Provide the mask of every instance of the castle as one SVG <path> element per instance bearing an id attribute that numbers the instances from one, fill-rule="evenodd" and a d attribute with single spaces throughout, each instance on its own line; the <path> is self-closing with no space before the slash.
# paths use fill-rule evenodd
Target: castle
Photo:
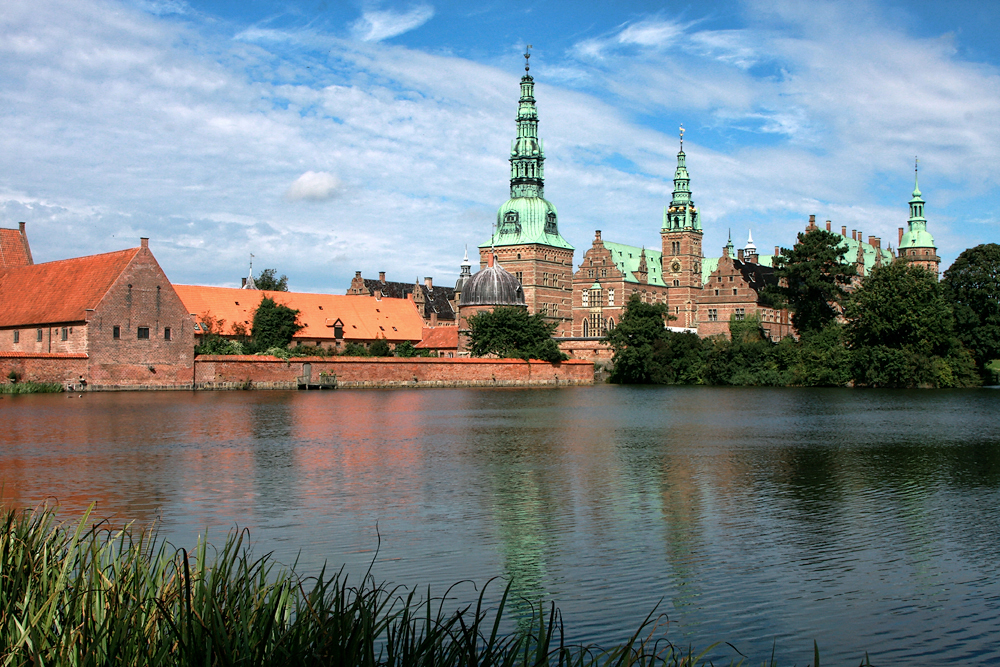
<path id="1" fill-rule="evenodd" d="M 793 333 L 789 311 L 768 306 L 761 298 L 761 288 L 776 281 L 774 262 L 781 249 L 775 246 L 773 255 L 759 253 L 751 235 L 743 248 L 735 249 L 731 237 L 718 257 L 706 257 L 703 252 L 701 214 L 694 202 L 683 144 L 684 131 L 682 126 L 671 202 L 663 209 L 659 249 L 604 240 L 599 229 L 574 272 L 574 247 L 559 233 L 557 209 L 544 195 L 544 149 L 537 130 L 539 121 L 534 94 L 534 80 L 527 64 L 521 80 L 516 122 L 517 132 L 510 151 L 510 198 L 499 207 L 492 236 L 479 245 L 481 271 L 493 266 L 493 259 L 516 278 L 522 288 L 516 303 L 556 324 L 554 335 L 562 339 L 598 339 L 619 322 L 628 299 L 635 293 L 643 302 L 663 304 L 673 318 L 668 325 L 703 336 L 728 335 L 729 320 L 757 316 L 769 337 L 776 341 Z M 845 260 L 854 264 L 860 278 L 875 267 L 892 261 L 909 261 L 937 273 L 940 262 L 932 236 L 927 232 L 923 198 L 915 181 L 907 230 L 899 229 L 898 257 L 874 235 L 864 241 L 862 232 L 841 227 Z M 463 291 L 469 283 L 467 260 L 451 301 L 459 324 L 468 313 L 462 313 Z M 810 216 L 806 232 L 817 227 L 814 214 Z M 484 304 L 479 294 L 474 298 L 478 309 Z M 833 232 L 829 219 L 825 229 Z"/>

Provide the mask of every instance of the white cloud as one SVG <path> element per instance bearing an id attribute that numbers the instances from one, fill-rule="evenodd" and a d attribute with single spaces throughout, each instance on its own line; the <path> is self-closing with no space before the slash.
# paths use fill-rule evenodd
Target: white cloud
<path id="1" fill-rule="evenodd" d="M 290 186 L 284 196 L 286 200 L 291 201 L 305 200 L 312 201 L 324 201 L 338 196 L 341 186 L 340 180 L 331 173 L 307 171 L 297 178 Z"/>
<path id="2" fill-rule="evenodd" d="M 434 7 L 425 4 L 416 6 L 404 13 L 388 10 L 377 11 L 373 10 L 364 12 L 360 18 L 351 25 L 352 32 L 358 39 L 368 42 L 378 42 L 405 33 L 421 26 L 434 16 Z"/>

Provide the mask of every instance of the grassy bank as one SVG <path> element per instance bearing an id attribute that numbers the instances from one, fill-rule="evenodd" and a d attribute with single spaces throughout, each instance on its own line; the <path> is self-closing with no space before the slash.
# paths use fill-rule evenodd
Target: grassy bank
<path id="1" fill-rule="evenodd" d="M 245 533 L 233 535 L 217 550 L 202 544 L 192 552 L 174 549 L 146 532 L 90 527 L 86 517 L 74 526 L 58 525 L 51 511 L 6 512 L 0 544 L 0 665 L 123 665 L 355 665 L 666 665 L 678 667 L 709 664 L 703 657 L 673 647 L 654 617 L 647 618 L 628 642 L 608 649 L 564 644 L 561 618 L 554 606 L 536 608 L 528 632 L 500 633 L 507 593 L 496 609 L 488 609 L 481 594 L 478 604 L 450 611 L 444 598 L 417 598 L 414 594 L 375 583 L 369 576 L 357 586 L 349 586 L 342 572 L 303 577 L 265 557 L 255 559 L 244 546 Z"/>
<path id="2" fill-rule="evenodd" d="M 0 394 L 23 394 L 46 393 L 58 393 L 63 391 L 63 386 L 59 383 L 16 382 L 18 383 L 0 384 Z"/>

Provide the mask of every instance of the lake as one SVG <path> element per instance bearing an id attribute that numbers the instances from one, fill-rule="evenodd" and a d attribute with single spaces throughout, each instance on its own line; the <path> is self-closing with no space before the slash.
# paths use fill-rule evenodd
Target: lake
<path id="1" fill-rule="evenodd" d="M 96 501 L 98 516 L 155 525 L 170 542 L 190 548 L 204 531 L 217 543 L 234 527 L 249 528 L 256 554 L 270 553 L 310 575 L 326 560 L 357 579 L 370 565 L 376 578 L 441 593 L 454 582 L 470 580 L 452 592 L 458 605 L 494 576 L 509 580 L 519 598 L 557 602 L 572 640 L 607 644 L 625 640 L 655 607 L 669 618 L 668 638 L 696 648 L 727 640 L 758 664 L 774 650 L 781 664 L 810 663 L 815 639 L 826 664 L 859 664 L 867 650 L 874 665 L 1000 664 L 1000 392 L 994 390 L 914 391 L 823 389 L 597 386 L 555 389 L 340 390 L 325 392 L 173 392 L 6 396 L 0 399 L 0 480 L 6 505 L 29 506 L 51 499 L 70 517 Z M 716 656 L 739 657 L 725 645 Z"/>

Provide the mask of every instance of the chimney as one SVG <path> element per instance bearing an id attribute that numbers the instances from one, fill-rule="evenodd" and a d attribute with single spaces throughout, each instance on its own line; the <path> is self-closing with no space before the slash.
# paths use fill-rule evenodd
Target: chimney
<path id="1" fill-rule="evenodd" d="M 145 248 L 148 249 L 148 244 L 149 238 L 147 237 L 142 237 L 141 236 L 140 241 L 141 248 Z"/>
<path id="2" fill-rule="evenodd" d="M 827 220 L 826 223 L 826 231 L 830 232 L 831 230 L 831 220 Z"/>
<path id="3" fill-rule="evenodd" d="M 852 229 L 852 240 L 857 240 L 857 236 L 856 232 L 857 231 Z"/>
<path id="4" fill-rule="evenodd" d="M 488 257 L 488 267 L 493 267 L 495 262 L 496 258 L 495 254 L 491 252 L 489 256 Z"/>
<path id="5" fill-rule="evenodd" d="M 868 238 L 868 243 L 873 246 L 876 250 L 880 250 L 880 237 L 870 236 Z"/>
<path id="6" fill-rule="evenodd" d="M 898 245 L 897 247 L 901 246 L 902 239 L 904 232 L 904 228 L 899 226 L 898 231 Z"/>
<path id="7" fill-rule="evenodd" d="M 379 271 L 379 280 L 381 283 L 385 283 L 385 271 Z"/>
<path id="8" fill-rule="evenodd" d="M 424 279 L 424 283 L 425 287 L 429 290 L 433 290 L 432 277 L 425 277 Z"/>
<path id="9" fill-rule="evenodd" d="M 846 233 L 847 229 L 846 226 L 842 226 L 841 236 L 842 235 L 845 239 L 846 237 Z"/>
<path id="10" fill-rule="evenodd" d="M 19 222 L 19 231 L 21 232 L 22 236 L 25 232 L 26 223 L 22 221 L 23 222 Z"/>
<path id="11" fill-rule="evenodd" d="M 430 327 L 436 327 L 438 322 L 437 319 L 437 313 L 436 311 L 432 311 L 430 317 Z"/>
<path id="12" fill-rule="evenodd" d="M 241 287 L 245 288 L 247 280 L 246 277 L 242 277 L 244 278 L 241 278 L 242 282 Z"/>
<path id="13" fill-rule="evenodd" d="M 780 248 L 779 246 L 775 246 L 774 251 L 774 256 L 776 256 L 780 255 Z"/>
<path id="14" fill-rule="evenodd" d="M 595 233 L 595 245 L 602 240 L 601 234 L 601 230 L 596 230 Z"/>
<path id="15" fill-rule="evenodd" d="M 355 278 L 361 278 L 361 271 L 356 271 L 355 274 Z"/>
<path id="16" fill-rule="evenodd" d="M 812 229 L 816 227 L 815 223 L 816 217 L 813 213 L 809 217 L 809 224 L 808 229 Z"/>
<path id="17" fill-rule="evenodd" d="M 737 258 L 740 262 L 744 260 L 744 249 L 740 248 L 741 249 L 737 249 Z"/>

